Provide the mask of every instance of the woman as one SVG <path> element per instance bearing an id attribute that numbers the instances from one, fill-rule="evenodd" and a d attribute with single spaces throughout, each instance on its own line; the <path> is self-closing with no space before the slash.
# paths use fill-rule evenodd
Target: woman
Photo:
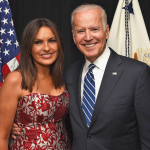
<path id="1" fill-rule="evenodd" d="M 4 150 L 8 150 L 8 140 L 13 122 L 14 122 L 22 129 L 21 134 L 18 139 L 14 140 L 11 146 L 11 149 L 19 150 L 22 149 L 45 149 L 52 150 L 56 149 L 61 150 L 70 150 L 70 146 L 68 141 L 68 137 L 65 126 L 64 120 L 68 112 L 69 102 L 69 95 L 64 85 L 63 78 L 63 64 L 64 58 L 63 54 L 64 52 L 62 40 L 60 34 L 56 25 L 49 20 L 42 18 L 40 19 L 36 19 L 30 22 L 26 27 L 23 33 L 21 45 L 21 55 L 19 68 L 15 71 L 11 73 L 6 77 L 5 81 L 2 86 L 0 93 L 0 149 Z"/>

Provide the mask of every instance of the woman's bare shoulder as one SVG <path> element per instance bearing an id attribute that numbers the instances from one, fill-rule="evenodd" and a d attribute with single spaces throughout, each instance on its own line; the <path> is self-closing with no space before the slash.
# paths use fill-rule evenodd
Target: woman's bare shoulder
<path id="1" fill-rule="evenodd" d="M 7 84 L 12 85 L 10 84 L 14 85 L 21 84 L 22 80 L 22 77 L 20 72 L 18 71 L 14 71 L 10 73 L 9 73 L 4 80 L 4 84 Z"/>
<path id="2" fill-rule="evenodd" d="M 7 101 L 10 100 L 14 99 L 14 100 L 18 101 L 18 99 L 22 93 L 21 83 L 22 81 L 21 73 L 18 71 L 14 71 L 10 73 L 5 77 L 5 78 L 0 91 L 0 97 L 5 100 L 7 99 Z"/>
<path id="3" fill-rule="evenodd" d="M 19 96 L 22 92 L 21 89 L 22 91 L 21 84 L 22 80 L 21 73 L 18 71 L 14 71 L 10 73 L 4 78 L 4 81 L 1 88 L 1 92 L 5 93 L 9 91 L 11 94 L 11 92 L 15 92 L 16 90 L 16 94 L 17 92 Z"/>

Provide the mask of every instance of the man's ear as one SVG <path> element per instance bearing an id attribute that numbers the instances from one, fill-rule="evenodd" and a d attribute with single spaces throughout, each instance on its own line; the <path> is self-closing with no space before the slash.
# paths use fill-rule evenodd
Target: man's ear
<path id="1" fill-rule="evenodd" d="M 72 34 L 75 45 L 76 43 L 75 36 L 75 32 L 76 31 L 72 30 Z"/>
<path id="2" fill-rule="evenodd" d="M 106 38 L 108 41 L 109 35 L 109 25 L 107 25 L 106 28 Z"/>

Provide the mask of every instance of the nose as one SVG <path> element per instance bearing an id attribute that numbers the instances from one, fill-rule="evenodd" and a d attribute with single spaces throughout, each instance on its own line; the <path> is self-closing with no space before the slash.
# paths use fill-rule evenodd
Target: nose
<path id="1" fill-rule="evenodd" d="M 90 41 L 92 39 L 92 35 L 90 31 L 88 29 L 85 33 L 84 39 L 87 41 Z"/>
<path id="2" fill-rule="evenodd" d="M 44 49 L 42 50 L 49 51 L 50 50 L 50 46 L 48 42 L 45 42 L 44 45 Z"/>

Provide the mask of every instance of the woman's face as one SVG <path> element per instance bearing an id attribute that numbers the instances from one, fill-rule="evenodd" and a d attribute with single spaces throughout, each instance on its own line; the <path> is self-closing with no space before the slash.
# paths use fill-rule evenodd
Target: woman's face
<path id="1" fill-rule="evenodd" d="M 44 26 L 40 28 L 36 36 L 35 41 L 32 48 L 32 56 L 34 60 L 36 66 L 38 65 L 47 66 L 51 65 L 57 58 L 58 56 L 58 46 L 55 35 L 54 35 L 52 31 L 49 27 L 44 27 Z"/>

